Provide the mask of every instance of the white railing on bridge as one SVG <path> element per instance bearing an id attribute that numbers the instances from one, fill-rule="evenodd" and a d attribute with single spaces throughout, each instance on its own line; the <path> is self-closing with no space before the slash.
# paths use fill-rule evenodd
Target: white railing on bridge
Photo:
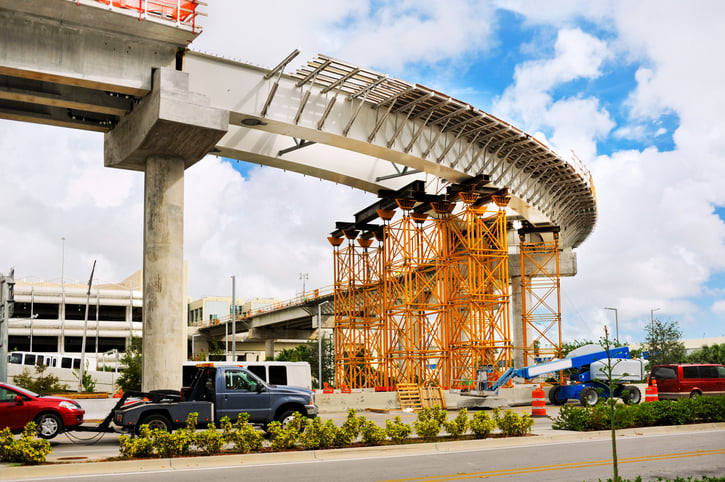
<path id="1" fill-rule="evenodd" d="M 288 300 L 271 303 L 249 311 L 237 314 L 237 321 L 240 322 L 246 321 L 256 316 L 293 307 L 309 304 L 315 304 L 315 300 L 330 297 L 333 293 L 333 286 L 328 286 L 303 293 L 299 293 L 294 297 Z M 189 323 L 189 326 L 204 328 L 211 326 L 224 324 L 232 320 L 232 314 L 208 320 L 203 320 Z"/>

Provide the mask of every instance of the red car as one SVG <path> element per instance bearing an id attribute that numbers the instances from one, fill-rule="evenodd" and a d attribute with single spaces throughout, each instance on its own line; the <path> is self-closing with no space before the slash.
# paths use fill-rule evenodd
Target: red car
<path id="1" fill-rule="evenodd" d="M 38 426 L 38 435 L 43 438 L 48 439 L 52 438 L 71 427 L 82 424 L 85 411 L 75 400 L 51 396 L 43 396 L 22 388 L 6 383 L 0 383 L 0 429 L 8 427 L 14 432 L 20 432 L 29 421 L 35 421 Z"/>

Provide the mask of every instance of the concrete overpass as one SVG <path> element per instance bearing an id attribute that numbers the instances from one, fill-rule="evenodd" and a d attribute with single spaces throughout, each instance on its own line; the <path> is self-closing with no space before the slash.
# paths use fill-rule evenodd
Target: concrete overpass
<path id="1" fill-rule="evenodd" d="M 195 16 L 174 9 L 178 2 L 148 1 L 129 9 L 117 0 L 0 0 L 0 118 L 105 132 L 104 165 L 145 172 L 144 253 L 144 390 L 180 386 L 176 368 L 185 357 L 183 249 L 183 171 L 209 153 L 290 170 L 375 192 L 395 190 L 415 179 L 425 180 L 426 189 L 435 192 L 440 186 L 485 176 L 487 189 L 506 189 L 512 196 L 510 207 L 535 227 L 555 227 L 560 230 L 560 244 L 573 260 L 572 250 L 589 235 L 596 221 L 595 197 L 589 174 L 577 159 L 564 159 L 522 131 L 493 116 L 439 92 L 322 55 L 289 75 L 284 72 L 294 53 L 269 70 L 186 50 L 199 32 Z"/>
<path id="2" fill-rule="evenodd" d="M 263 341 L 265 345 L 265 354 L 267 358 L 274 357 L 274 340 L 285 339 L 308 339 L 320 329 L 319 313 L 321 320 L 321 328 L 332 329 L 334 313 L 333 303 L 333 293 L 312 297 L 301 297 L 291 301 L 279 303 L 264 309 L 255 310 L 250 313 L 237 316 L 236 326 L 232 327 L 232 317 L 223 318 L 212 324 L 205 324 L 198 328 L 198 332 L 208 341 L 212 339 L 219 339 L 231 333 L 240 334 L 246 333 L 245 341 Z"/>

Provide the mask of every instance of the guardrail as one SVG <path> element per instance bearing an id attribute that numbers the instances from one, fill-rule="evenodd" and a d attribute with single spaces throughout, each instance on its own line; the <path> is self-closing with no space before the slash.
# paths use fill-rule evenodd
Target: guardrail
<path id="1" fill-rule="evenodd" d="M 297 294 L 294 298 L 269 304 L 253 310 L 239 314 L 237 314 L 237 321 L 246 321 L 256 316 L 293 307 L 309 304 L 316 304 L 315 300 L 321 299 L 333 295 L 334 291 L 333 285 Z M 223 324 L 232 321 L 232 315 L 228 315 L 211 320 L 207 320 L 191 323 L 190 326 L 202 328 Z"/>

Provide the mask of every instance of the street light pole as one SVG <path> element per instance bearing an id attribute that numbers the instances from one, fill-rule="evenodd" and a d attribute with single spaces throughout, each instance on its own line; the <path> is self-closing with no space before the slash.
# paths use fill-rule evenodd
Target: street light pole
<path id="1" fill-rule="evenodd" d="M 330 303 L 330 301 L 328 300 L 323 302 L 318 305 L 318 384 L 320 389 L 324 388 L 323 387 L 322 376 L 322 346 L 323 348 L 322 339 L 322 328 L 321 309 L 323 305 Z"/>
<path id="2" fill-rule="evenodd" d="M 616 332 L 615 339 L 616 337 L 616 342 L 619 343 L 618 328 L 618 312 L 617 308 L 606 307 L 603 309 L 615 311 L 614 312 L 615 316 L 615 328 Z"/>
<path id="3" fill-rule="evenodd" d="M 236 308 L 235 287 L 235 275 L 231 275 L 232 283 L 232 330 L 232 343 L 233 341 L 232 350 L 232 361 L 237 362 L 236 351 L 236 326 L 237 312 Z"/>
<path id="4" fill-rule="evenodd" d="M 303 280 L 302 281 L 302 297 L 304 297 L 305 293 L 305 280 L 309 279 L 309 273 L 305 273 L 301 272 L 299 274 L 299 279 Z"/>
<path id="5" fill-rule="evenodd" d="M 62 247 L 61 270 L 61 328 L 60 345 L 59 350 L 61 354 L 65 353 L 65 302 L 64 279 L 64 247 L 66 238 L 62 236 Z"/>
<path id="6" fill-rule="evenodd" d="M 655 310 L 656 311 L 660 310 L 660 308 L 655 308 L 650 310 L 651 314 L 651 329 L 653 332 L 654 326 L 654 318 L 653 314 Z"/>

